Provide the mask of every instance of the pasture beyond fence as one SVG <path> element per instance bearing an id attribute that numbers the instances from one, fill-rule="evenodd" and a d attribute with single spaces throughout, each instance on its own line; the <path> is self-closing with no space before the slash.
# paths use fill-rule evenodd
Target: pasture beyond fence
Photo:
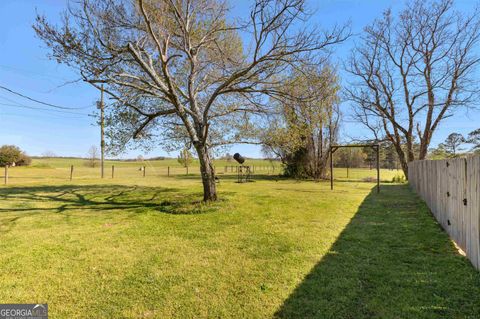
<path id="1" fill-rule="evenodd" d="M 79 158 L 34 158 L 30 166 L 21 166 L 0 168 L 0 185 L 20 186 L 35 183 L 58 183 L 84 181 L 100 181 L 101 172 L 99 162 L 95 167 L 91 167 L 90 162 Z M 193 179 L 197 177 L 200 182 L 200 170 L 197 162 L 187 168 L 179 165 L 176 159 L 166 159 L 164 160 L 128 161 L 114 160 L 106 160 L 105 165 L 105 171 L 104 180 L 158 178 L 173 177 Z M 259 159 L 252 159 L 247 162 L 250 167 L 252 180 L 259 179 L 277 177 L 283 173 L 283 167 L 279 161 L 271 161 Z M 335 170 L 335 180 L 345 182 L 373 182 L 376 177 L 376 171 L 368 168 L 338 167 Z M 223 160 L 216 160 L 214 164 L 217 177 L 221 180 L 237 180 L 239 165 Z M 383 182 L 390 182 L 395 178 L 403 173 L 397 170 L 381 169 L 380 177 Z"/>
<path id="2" fill-rule="evenodd" d="M 18 185 L 25 183 L 39 182 L 43 180 L 56 181 L 60 182 L 63 181 L 88 180 L 99 179 L 101 167 L 86 167 L 83 165 L 71 165 L 59 167 L 11 167 L 5 166 L 0 173 L 0 179 L 2 184 L 7 185 L 11 183 Z M 181 166 L 154 166 L 147 162 L 138 163 L 133 162 L 128 165 L 105 165 L 105 171 L 111 173 L 105 174 L 105 179 L 123 178 L 152 177 L 159 177 L 163 176 L 167 177 L 200 175 L 200 170 L 198 166 L 183 167 Z M 274 166 L 258 166 L 250 166 L 250 170 L 253 176 L 257 176 L 264 175 L 268 176 L 281 174 L 281 168 Z M 228 165 L 230 166 L 215 167 L 217 176 L 221 177 L 232 176 L 236 177 L 240 170 L 238 165 Z"/>
<path id="3" fill-rule="evenodd" d="M 455 242 L 466 254 L 469 259 L 476 268 L 480 270 L 480 155 L 475 157 L 429 161 L 431 160 L 416 161 L 409 163 L 409 182 L 411 186 L 422 198 L 427 204 L 437 220 Z"/>

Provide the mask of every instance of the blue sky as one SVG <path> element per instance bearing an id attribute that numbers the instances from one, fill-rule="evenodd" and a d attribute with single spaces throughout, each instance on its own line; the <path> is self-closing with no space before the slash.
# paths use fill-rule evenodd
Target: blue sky
<path id="1" fill-rule="evenodd" d="M 31 155 L 40 155 L 48 150 L 62 156 L 84 156 L 91 145 L 99 145 L 99 128 L 93 125 L 94 119 L 87 115 L 95 110 L 94 105 L 99 96 L 99 92 L 87 84 L 80 82 L 58 87 L 68 81 L 76 80 L 78 76 L 66 67 L 48 59 L 47 55 L 48 51 L 41 41 L 37 39 L 31 26 L 37 12 L 44 14 L 52 21 L 57 21 L 62 10 L 66 8 L 67 0 L 1 0 L 0 5 L 0 85 L 10 88 L 49 103 L 79 108 L 74 114 L 56 112 L 52 110 L 33 110 L 25 107 L 43 108 L 42 106 L 0 90 L 0 144 L 14 144 L 19 146 Z M 404 1 L 356 0 L 325 0 L 321 1 L 310 1 L 310 6 L 315 12 L 311 22 L 327 28 L 337 23 L 351 21 L 354 33 L 360 33 L 363 27 L 369 24 L 385 10 L 390 7 L 394 10 L 402 7 Z M 445 121 L 432 140 L 432 146 L 444 140 L 448 134 L 454 131 L 465 134 L 479 127 L 480 111 L 460 112 Z M 352 123 L 344 123 L 342 130 L 345 141 L 350 137 L 365 137 L 368 133 L 359 125 Z M 250 157 L 261 157 L 260 147 L 251 145 L 232 146 L 231 152 L 239 152 Z M 349 42 L 337 48 L 334 55 L 338 62 L 347 57 L 354 42 L 359 40 L 354 36 Z M 236 14 L 246 13 L 250 1 L 235 1 L 234 5 Z M 457 1 L 456 5 L 459 9 L 467 11 L 473 7 L 474 1 Z M 175 155 L 158 148 L 144 156 Z M 133 157 L 143 153 L 135 150 L 127 153 L 123 157 Z M 348 114 L 348 105 L 342 105 L 343 113 Z M 341 74 L 345 81 L 346 75 Z"/>

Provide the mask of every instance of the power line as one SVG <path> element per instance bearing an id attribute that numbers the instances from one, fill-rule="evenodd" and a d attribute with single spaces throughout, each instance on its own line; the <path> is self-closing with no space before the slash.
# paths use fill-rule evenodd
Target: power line
<path id="1" fill-rule="evenodd" d="M 50 109 L 25 105 L 19 104 L 1 103 L 0 101 L 0 105 L 6 106 L 17 107 L 35 110 L 41 110 L 53 112 L 57 112 L 65 114 L 71 114 L 87 116 L 90 115 L 85 113 L 75 112 L 63 111 L 54 109 Z"/>
<path id="2" fill-rule="evenodd" d="M 0 99 L 3 99 L 11 103 L 0 102 L 0 105 L 16 107 L 25 108 L 35 110 L 42 110 L 50 112 L 54 112 L 70 114 L 89 116 L 90 114 L 86 113 L 74 112 L 48 108 L 26 105 L 18 102 L 2 95 L 0 95 Z"/>
<path id="3" fill-rule="evenodd" d="M 6 113 L 0 112 L 0 118 L 4 117 L 5 116 L 10 116 L 24 118 L 33 118 L 37 119 L 45 117 L 45 118 L 62 120 L 69 119 L 67 120 L 74 119 L 82 120 L 86 119 L 86 117 L 78 116 L 60 116 L 56 114 L 40 114 L 36 115 L 26 114 Z"/>
<path id="4" fill-rule="evenodd" d="M 40 104 L 52 107 L 59 109 L 68 110 L 83 109 L 90 108 L 90 106 L 86 107 L 69 107 L 61 106 L 53 104 L 46 102 L 41 101 L 23 94 L 8 88 L 0 85 L 0 89 L 6 90 L 7 91 L 11 93 L 21 97 L 32 101 Z"/>

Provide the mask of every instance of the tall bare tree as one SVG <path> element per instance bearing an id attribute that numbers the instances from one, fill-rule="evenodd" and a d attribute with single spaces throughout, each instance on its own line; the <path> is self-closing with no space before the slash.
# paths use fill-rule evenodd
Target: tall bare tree
<path id="1" fill-rule="evenodd" d="M 182 150 L 181 149 L 180 153 L 177 158 L 177 162 L 184 167 L 188 168 L 193 162 L 193 157 L 189 150 L 186 148 Z"/>
<path id="2" fill-rule="evenodd" d="M 95 168 L 99 160 L 99 152 L 98 148 L 94 145 L 92 145 L 89 149 L 87 153 L 87 160 L 86 164 L 87 166 Z"/>
<path id="3" fill-rule="evenodd" d="M 374 130 L 380 128 L 386 139 L 393 143 L 406 176 L 408 169 L 407 163 L 416 159 L 422 159 L 426 157 L 432 136 L 443 120 L 462 108 L 473 105 L 479 92 L 477 82 L 472 76 L 480 60 L 475 51 L 479 41 L 480 31 L 479 13 L 477 10 L 467 15 L 454 10 L 454 0 L 427 1 L 416 0 L 408 3 L 404 10 L 395 17 L 387 10 L 382 17 L 366 28 L 360 44 L 356 46 L 347 68 L 354 76 L 355 80 L 347 90 L 349 98 L 353 101 L 357 118 L 368 127 Z M 418 143 L 418 153 L 414 150 Z"/>
<path id="4" fill-rule="evenodd" d="M 38 16 L 34 27 L 38 35 L 50 48 L 54 59 L 78 69 L 84 80 L 98 86 L 104 82 L 106 93 L 117 102 L 110 122 L 119 130 L 111 136 L 124 145 L 133 136 L 144 140 L 155 135 L 158 130 L 170 130 L 167 136 L 173 140 L 185 140 L 193 146 L 199 157 L 205 201 L 217 199 L 216 188 L 210 150 L 218 144 L 233 143 L 238 135 L 224 130 L 225 126 L 240 122 L 234 118 L 263 112 L 268 108 L 266 96 L 275 98 L 283 94 L 278 88 L 282 81 L 282 75 L 300 63 L 316 63 L 319 52 L 347 37 L 346 27 L 337 27 L 325 33 L 306 24 L 307 15 L 304 0 L 255 0 L 248 17 L 244 22 L 226 18 L 230 8 L 222 0 L 79 0 L 79 4 L 65 13 L 62 25 L 57 27 L 48 22 L 44 16 Z"/>

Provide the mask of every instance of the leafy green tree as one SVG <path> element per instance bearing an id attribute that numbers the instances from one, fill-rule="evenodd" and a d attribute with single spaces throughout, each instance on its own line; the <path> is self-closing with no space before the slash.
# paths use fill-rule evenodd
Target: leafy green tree
<path id="1" fill-rule="evenodd" d="M 13 145 L 4 145 L 0 147 L 0 166 L 12 165 L 16 165 L 20 166 L 24 165 L 28 165 L 31 163 L 31 159 L 18 147 Z"/>
<path id="2" fill-rule="evenodd" d="M 335 166 L 340 167 L 358 168 L 362 166 L 367 158 L 367 154 L 363 150 L 362 148 L 339 148 L 334 154 L 334 162 Z"/>
<path id="3" fill-rule="evenodd" d="M 428 158 L 433 160 L 438 159 L 444 159 L 448 157 L 448 155 L 445 149 L 444 144 L 440 143 L 436 148 L 431 149 Z"/>
<path id="4" fill-rule="evenodd" d="M 366 156 L 365 160 L 368 165 L 368 166 L 371 170 L 372 168 L 375 164 L 376 160 L 376 152 L 370 147 L 365 147 L 364 149 L 363 147 L 363 151 L 366 155 Z"/>
<path id="5" fill-rule="evenodd" d="M 479 153 L 480 151 L 480 128 L 469 133 L 467 139 L 467 143 L 473 144 L 473 146 L 471 150 L 476 153 Z"/>
<path id="6" fill-rule="evenodd" d="M 384 168 L 393 169 L 396 167 L 397 159 L 398 158 L 394 147 L 392 143 L 388 143 L 388 145 L 384 147 L 384 164 L 383 166 Z"/>
<path id="7" fill-rule="evenodd" d="M 288 96 L 295 96 L 297 99 L 287 98 L 277 101 L 276 105 L 278 110 L 276 116 L 271 119 L 269 128 L 263 134 L 262 140 L 264 152 L 268 155 L 274 154 L 281 159 L 285 167 L 284 171 L 285 175 L 300 178 L 311 178 L 318 179 L 324 177 L 329 156 L 328 150 L 331 142 L 337 140 L 338 125 L 340 117 L 340 112 L 338 106 L 339 98 L 338 94 L 339 90 L 338 76 L 335 71 L 328 65 L 311 68 L 304 68 L 301 72 L 297 71 L 292 74 L 289 81 L 286 81 L 284 90 Z"/>
<path id="8" fill-rule="evenodd" d="M 445 150 L 445 151 L 449 157 L 457 157 L 459 149 L 460 150 L 462 150 L 461 147 L 466 141 L 462 134 L 458 133 L 451 133 L 445 140 L 442 144 Z"/>

